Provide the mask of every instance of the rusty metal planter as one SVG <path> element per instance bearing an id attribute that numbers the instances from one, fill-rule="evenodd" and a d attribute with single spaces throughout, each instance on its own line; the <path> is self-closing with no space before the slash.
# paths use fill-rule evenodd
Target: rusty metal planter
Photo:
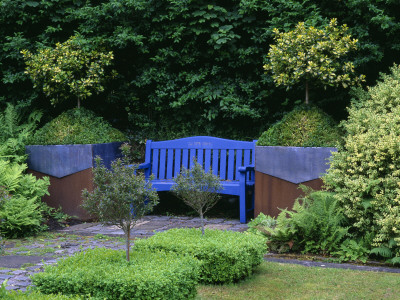
<path id="1" fill-rule="evenodd" d="M 83 189 L 93 190 L 93 181 L 92 168 L 95 164 L 94 158 L 99 155 L 103 160 L 106 167 L 110 167 L 112 161 L 121 156 L 120 146 L 122 142 L 115 142 L 113 143 L 77 145 L 34 145 L 26 146 L 26 152 L 28 155 L 28 171 L 39 178 L 46 176 L 50 177 L 50 183 L 49 190 L 50 196 L 44 196 L 43 200 L 49 205 L 57 208 L 61 206 L 63 212 L 77 217 L 84 220 L 91 218 L 80 206 L 82 202 L 81 195 Z"/>
<path id="2" fill-rule="evenodd" d="M 329 168 L 329 158 L 332 152 L 338 151 L 336 148 L 318 147 L 291 147 L 269 146 L 256 146 L 255 153 L 255 217 L 261 212 L 273 216 L 277 216 L 282 208 L 292 208 L 295 199 L 302 195 L 302 191 L 299 188 L 299 183 L 316 189 L 320 189 L 322 185 L 321 175 Z"/>

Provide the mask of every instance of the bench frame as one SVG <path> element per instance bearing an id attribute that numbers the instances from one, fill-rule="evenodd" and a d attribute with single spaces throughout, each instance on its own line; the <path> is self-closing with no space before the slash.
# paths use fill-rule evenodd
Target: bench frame
<path id="1" fill-rule="evenodd" d="M 212 172 L 219 177 L 223 189 L 219 192 L 223 194 L 239 196 L 240 223 L 246 223 L 246 213 L 254 208 L 254 177 L 255 145 L 256 141 L 251 142 L 231 140 L 206 136 L 196 136 L 180 139 L 154 142 L 149 139 L 146 144 L 145 162 L 139 165 L 138 169 L 144 169 L 145 177 L 147 180 L 153 174 L 152 186 L 158 191 L 170 191 L 172 186 L 175 184 L 173 179 L 179 174 L 182 168 L 190 169 L 193 165 L 193 159 L 194 157 L 207 173 L 212 168 Z M 246 196 L 252 189 L 251 200 L 251 208 L 246 208 Z"/>

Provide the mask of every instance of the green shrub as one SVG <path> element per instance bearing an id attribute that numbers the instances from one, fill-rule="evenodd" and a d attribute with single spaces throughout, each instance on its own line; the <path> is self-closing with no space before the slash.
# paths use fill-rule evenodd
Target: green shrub
<path id="1" fill-rule="evenodd" d="M 36 131 L 33 137 L 29 142 L 32 144 L 43 145 L 50 145 L 59 144 L 63 145 L 68 144 L 84 144 L 105 143 L 121 141 L 125 141 L 126 139 L 125 135 L 121 132 L 113 127 L 102 118 L 97 116 L 93 112 L 82 108 L 78 109 L 74 108 L 63 113 Z"/>
<path id="2" fill-rule="evenodd" d="M 85 295 L 89 294 L 96 298 L 105 299 L 186 299 L 195 297 L 198 277 L 199 262 L 191 256 L 178 256 L 174 253 L 131 251 L 131 262 L 125 261 L 124 251 L 120 251 L 100 248 L 79 253 L 60 261 L 55 265 L 45 267 L 44 272 L 33 275 L 32 280 L 38 290 L 44 294 L 59 293 L 67 295 Z"/>
<path id="3" fill-rule="evenodd" d="M 339 250 L 341 245 L 347 234 L 347 228 L 343 226 L 346 220 L 343 214 L 339 211 L 337 202 L 332 193 L 321 191 L 313 192 L 310 190 L 305 189 L 307 195 L 296 200 L 292 210 L 283 210 L 279 215 L 277 219 L 260 214 L 256 219 L 249 223 L 250 231 L 259 231 L 258 233 L 267 237 L 269 247 L 274 251 L 285 252 L 290 250 L 299 251 L 306 253 L 328 254 L 333 252 Z"/>
<path id="4" fill-rule="evenodd" d="M 376 86 L 369 87 L 367 91 L 357 91 L 357 101 L 350 106 L 348 120 L 343 123 L 346 133 L 344 144 L 332 157 L 330 167 L 323 179 L 326 186 L 335 191 L 338 202 L 342 212 L 351 222 L 351 232 L 356 237 L 361 237 L 367 234 L 373 234 L 372 247 L 378 247 L 371 252 L 388 258 L 397 257 L 400 263 L 400 124 L 400 66 L 396 64 L 388 75 L 382 75 L 381 80 Z"/>
<path id="5" fill-rule="evenodd" d="M 172 192 L 186 204 L 196 211 L 200 216 L 202 233 L 204 236 L 204 214 L 209 210 L 217 203 L 221 196 L 218 192 L 222 190 L 223 188 L 217 175 L 213 174 L 211 169 L 206 173 L 202 166 L 194 158 L 194 166 L 189 169 L 183 168 L 179 174 L 174 179 L 175 185 L 172 186 Z"/>
<path id="6" fill-rule="evenodd" d="M 78 296 L 73 297 L 59 294 L 55 295 L 54 294 L 46 295 L 36 291 L 29 291 L 21 292 L 23 291 L 6 290 L 7 282 L 8 281 L 4 281 L 0 287 L 0 299 L 5 300 L 81 300 L 82 298 Z M 84 300 L 85 299 L 88 300 L 89 299 L 93 299 L 89 296 L 85 296 Z"/>
<path id="7" fill-rule="evenodd" d="M 315 106 L 302 105 L 288 113 L 279 121 L 273 125 L 266 131 L 262 134 L 258 140 L 257 145 L 262 146 L 287 146 L 310 147 L 337 147 L 341 139 L 341 132 L 331 117 Z"/>
<path id="8" fill-rule="evenodd" d="M 200 278 L 203 283 L 229 283 L 234 282 L 251 275 L 254 268 L 261 263 L 266 250 L 265 239 L 258 236 L 238 232 L 214 230 L 206 229 L 203 236 L 201 230 L 193 228 L 189 229 L 173 229 L 163 232 L 157 233 L 149 239 L 137 240 L 135 244 L 136 249 L 155 251 L 159 250 L 170 251 L 182 254 L 187 254 L 198 258 L 201 262 Z"/>

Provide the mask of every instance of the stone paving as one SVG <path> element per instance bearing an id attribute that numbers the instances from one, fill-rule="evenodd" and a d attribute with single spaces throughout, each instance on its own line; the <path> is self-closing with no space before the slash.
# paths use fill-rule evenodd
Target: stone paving
<path id="1" fill-rule="evenodd" d="M 103 247 L 115 249 L 124 249 L 125 245 L 123 238 L 123 231 L 114 226 L 104 226 L 98 223 L 84 223 L 66 228 L 58 231 L 59 237 L 53 238 L 35 239 L 33 243 L 28 240 L 20 245 L 10 244 L 6 244 L 5 255 L 0 257 L 0 268 L 5 268 L 0 270 L 0 284 L 7 280 L 7 290 L 19 290 L 24 291 L 32 284 L 29 276 L 39 272 L 43 271 L 44 266 L 57 263 L 57 260 L 70 256 L 77 252 L 98 247 Z M 189 217 L 153 216 L 146 216 L 137 222 L 131 233 L 134 244 L 134 238 L 144 238 L 149 237 L 155 233 L 167 230 L 173 228 L 197 228 L 201 226 L 199 218 Z M 246 224 L 242 224 L 237 220 L 229 220 L 220 218 L 206 220 L 206 228 L 237 231 L 244 231 L 248 228 Z"/>

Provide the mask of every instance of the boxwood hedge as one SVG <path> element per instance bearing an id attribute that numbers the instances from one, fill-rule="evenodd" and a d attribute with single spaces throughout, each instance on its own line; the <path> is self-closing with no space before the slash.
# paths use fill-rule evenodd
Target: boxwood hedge
<path id="1" fill-rule="evenodd" d="M 98 116 L 93 112 L 84 108 L 75 108 L 64 112 L 35 132 L 33 136 L 29 141 L 30 144 L 39 145 L 49 145 L 86 144 L 90 144 L 116 142 L 122 142 L 127 140 L 126 136 L 120 131 L 112 127 L 111 124 L 106 121 L 101 117 Z"/>
<path id="2" fill-rule="evenodd" d="M 155 251 L 164 250 L 197 257 L 201 261 L 200 276 L 200 280 L 204 283 L 229 283 L 237 281 L 251 275 L 255 267 L 261 263 L 266 250 L 266 246 L 265 239 L 256 235 L 237 232 L 206 229 L 203 236 L 200 229 L 192 228 L 183 228 L 179 229 L 172 229 L 164 232 L 160 232 L 149 238 L 135 241 L 135 249 Z"/>
<path id="3" fill-rule="evenodd" d="M 57 265 L 47 266 L 44 272 L 35 274 L 32 278 L 37 290 L 45 294 L 54 294 L 61 293 L 65 295 L 89 295 L 101 299 L 182 299 L 193 298 L 196 294 L 196 288 L 199 272 L 199 261 L 189 256 L 177 256 L 176 254 L 157 251 L 152 252 L 132 251 L 130 263 L 126 261 L 124 251 L 98 248 L 82 252 L 60 261 Z"/>

